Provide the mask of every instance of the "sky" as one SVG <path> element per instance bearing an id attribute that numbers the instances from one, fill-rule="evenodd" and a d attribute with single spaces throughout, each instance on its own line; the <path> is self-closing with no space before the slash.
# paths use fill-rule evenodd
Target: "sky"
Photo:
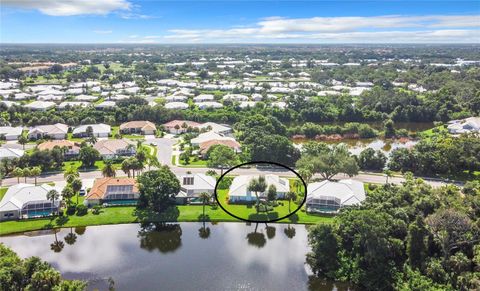
<path id="1" fill-rule="evenodd" d="M 278 1 L 270 0 L 258 1 L 242 0 L 210 1 L 122 0 L 0 0 L 0 43 L 212 43 L 313 43 L 317 44 L 340 43 L 480 43 L 480 1 L 412 1 L 408 0 L 398 1 L 383 0 L 371 1 L 313 1 Z"/>

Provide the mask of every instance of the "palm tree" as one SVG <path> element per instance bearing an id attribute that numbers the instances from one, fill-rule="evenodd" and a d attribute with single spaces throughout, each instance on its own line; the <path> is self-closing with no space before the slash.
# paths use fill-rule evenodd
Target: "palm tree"
<path id="1" fill-rule="evenodd" d="M 71 199 L 75 194 L 75 193 L 72 188 L 71 185 L 67 185 L 62 191 L 62 197 L 64 201 L 65 201 L 67 205 L 70 205 L 71 203 Z"/>
<path id="2" fill-rule="evenodd" d="M 205 221 L 205 206 L 209 201 L 211 197 L 209 193 L 205 192 L 203 192 L 199 194 L 199 198 L 201 199 L 203 206 L 203 216 L 202 216 Z"/>
<path id="3" fill-rule="evenodd" d="M 52 201 L 52 207 L 55 207 L 55 200 L 58 200 L 60 196 L 60 195 L 57 190 L 53 189 L 47 192 L 47 199 L 51 201 Z M 58 212 L 58 207 L 57 210 Z"/>
<path id="4" fill-rule="evenodd" d="M 290 207 L 291 202 L 292 200 L 296 200 L 297 198 L 297 194 L 295 192 L 291 191 L 286 194 L 286 198 L 288 201 L 288 205 L 289 213 L 291 212 Z"/>
<path id="5" fill-rule="evenodd" d="M 102 175 L 105 177 L 115 177 L 116 175 L 116 173 L 113 164 L 111 160 L 107 160 L 106 162 L 105 160 L 105 164 L 102 170 Z"/>
<path id="6" fill-rule="evenodd" d="M 23 171 L 23 175 L 25 183 L 27 182 L 27 177 L 30 177 L 31 175 L 31 170 L 28 168 L 24 168 Z"/>
<path id="7" fill-rule="evenodd" d="M 390 179 L 393 175 L 393 172 L 391 170 L 387 169 L 383 171 L 385 172 L 384 173 L 386 178 L 386 184 L 388 184 L 389 177 Z"/>
<path id="8" fill-rule="evenodd" d="M 259 197 L 259 193 L 265 192 L 267 185 L 265 179 L 266 178 L 262 175 L 258 177 L 258 179 L 255 178 L 251 180 L 248 186 L 248 191 L 254 192 L 257 200 L 256 201 L 256 206 L 257 214 L 259 211 L 259 201 L 260 203 Z"/>
<path id="9" fill-rule="evenodd" d="M 23 177 L 23 170 L 21 168 L 17 167 L 13 169 L 12 174 L 13 176 L 17 178 L 17 184 L 19 183 L 20 177 Z"/>
<path id="10" fill-rule="evenodd" d="M 78 178 L 79 177 L 79 173 L 77 169 L 75 167 L 71 166 L 69 168 L 65 170 L 64 174 L 64 178 L 66 179 L 70 176 Z"/>
<path id="11" fill-rule="evenodd" d="M 40 167 L 34 167 L 30 170 L 30 174 L 35 178 L 35 187 L 37 184 L 37 177 L 40 176 L 41 172 L 42 172 Z"/>
<path id="12" fill-rule="evenodd" d="M 126 174 L 127 174 L 130 179 L 131 174 L 130 172 L 132 168 L 131 161 L 130 159 L 126 159 L 122 162 L 121 167 L 122 171 Z"/>
<path id="13" fill-rule="evenodd" d="M 76 196 L 76 204 L 78 205 L 79 196 L 79 192 L 82 188 L 82 182 L 81 180 L 77 178 L 72 181 L 71 186 Z"/>
<path id="14" fill-rule="evenodd" d="M 23 149 L 24 151 L 25 149 L 25 144 L 29 143 L 28 142 L 28 140 L 26 136 L 22 134 L 18 139 L 18 143 L 22 145 Z"/>

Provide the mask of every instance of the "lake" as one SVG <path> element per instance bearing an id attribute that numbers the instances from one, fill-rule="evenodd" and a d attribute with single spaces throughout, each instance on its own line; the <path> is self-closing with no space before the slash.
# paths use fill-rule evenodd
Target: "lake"
<path id="1" fill-rule="evenodd" d="M 113 279 L 116 290 L 319 290 L 323 291 L 338 290 L 348 290 L 348 286 L 314 278 L 305 262 L 305 256 L 309 249 L 307 241 L 307 226 L 301 225 L 271 224 L 248 225 L 241 223 L 202 224 L 198 223 L 180 223 L 168 225 L 145 225 L 133 224 L 85 227 L 28 233 L 21 235 L 0 237 L 0 241 L 10 247 L 22 257 L 37 256 L 50 263 L 62 273 L 65 278 L 87 280 L 89 284 L 88 289 L 98 288 L 103 291 L 108 288 L 108 278 Z"/>

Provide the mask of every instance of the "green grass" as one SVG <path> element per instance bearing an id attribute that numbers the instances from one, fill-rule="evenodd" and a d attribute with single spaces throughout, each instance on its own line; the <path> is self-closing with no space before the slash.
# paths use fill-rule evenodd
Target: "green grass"
<path id="1" fill-rule="evenodd" d="M 184 167 L 206 167 L 208 161 L 202 160 L 193 161 L 193 159 L 190 160 L 189 164 L 185 164 L 183 160 L 180 159 L 180 165 Z"/>
<path id="2" fill-rule="evenodd" d="M 80 161 L 67 161 L 66 163 L 65 161 L 62 167 L 62 171 L 66 171 L 64 170 L 71 168 L 69 167 L 73 167 L 76 169 L 83 169 L 81 165 L 82 165 L 82 162 Z M 87 168 L 87 170 L 100 170 L 104 168 L 105 163 L 102 159 L 101 161 L 96 161 L 93 168 Z M 121 167 L 121 163 L 114 163 L 113 166 L 116 170 L 120 169 Z"/>
<path id="3" fill-rule="evenodd" d="M 174 155 L 172 155 L 171 161 L 172 165 L 176 165 L 176 156 Z"/>
<path id="4" fill-rule="evenodd" d="M 73 137 L 73 135 L 71 132 L 67 134 L 67 140 L 79 142 L 81 142 L 85 139 L 80 138 L 77 138 Z"/>
<path id="5" fill-rule="evenodd" d="M 134 223 L 138 222 L 134 212 L 136 207 L 129 207 L 117 207 L 103 208 L 100 214 L 95 215 L 90 212 L 84 216 L 76 216 L 76 215 L 53 218 L 28 219 L 15 221 L 0 222 L 0 235 L 4 235 L 28 231 L 64 227 L 70 227 L 113 224 Z M 191 222 L 202 221 L 202 205 L 177 206 L 180 215 L 174 221 L 181 222 Z M 312 215 L 299 211 L 297 216 L 294 220 L 290 218 L 279 221 L 282 223 L 295 223 L 304 224 L 327 223 L 331 223 L 332 217 L 316 215 Z M 225 213 L 220 207 L 214 209 L 208 205 L 205 209 L 205 215 L 209 221 L 222 222 L 236 222 L 240 221 Z M 75 201 L 74 197 L 71 201 Z"/>
<path id="6" fill-rule="evenodd" d="M 8 187 L 1 187 L 0 190 L 0 201 L 2 200 L 4 196 L 8 189 Z"/>

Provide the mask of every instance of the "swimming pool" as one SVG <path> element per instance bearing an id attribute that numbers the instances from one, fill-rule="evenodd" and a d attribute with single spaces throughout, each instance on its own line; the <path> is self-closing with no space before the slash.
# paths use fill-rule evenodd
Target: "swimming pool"
<path id="1" fill-rule="evenodd" d="M 129 199 L 131 200 L 112 200 L 104 201 L 103 205 L 106 206 L 116 206 L 131 205 L 135 205 L 137 204 L 137 200 L 133 200 Z"/>

